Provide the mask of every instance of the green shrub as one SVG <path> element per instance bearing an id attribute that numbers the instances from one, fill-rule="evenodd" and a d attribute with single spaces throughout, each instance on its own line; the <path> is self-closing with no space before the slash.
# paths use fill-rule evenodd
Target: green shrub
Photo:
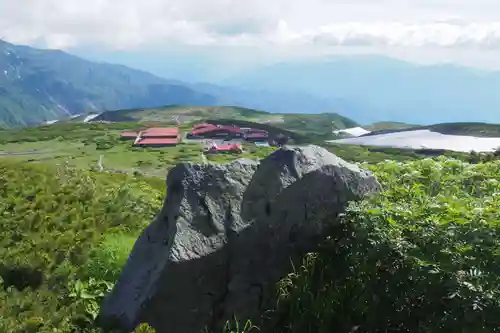
<path id="1" fill-rule="evenodd" d="M 90 332 L 97 329 L 92 325 L 102 295 L 114 281 L 130 250 L 133 241 L 154 217 L 161 204 L 163 193 L 156 181 L 148 182 L 139 177 L 78 171 L 63 166 L 56 169 L 39 165 L 10 163 L 0 159 L 0 276 L 2 283 L 0 290 L 0 308 L 2 312 L 0 323 L 0 332 Z"/>
<path id="2" fill-rule="evenodd" d="M 500 332 L 500 277 L 498 269 L 500 265 L 500 161 L 473 165 L 450 159 L 441 158 L 437 161 L 429 159 L 405 163 L 391 161 L 372 166 L 384 186 L 384 193 L 367 201 L 351 205 L 341 223 L 332 228 L 329 238 L 318 252 L 307 256 L 302 267 L 281 282 L 277 317 L 279 321 L 273 332 L 348 332 L 356 328 L 363 332 Z"/>

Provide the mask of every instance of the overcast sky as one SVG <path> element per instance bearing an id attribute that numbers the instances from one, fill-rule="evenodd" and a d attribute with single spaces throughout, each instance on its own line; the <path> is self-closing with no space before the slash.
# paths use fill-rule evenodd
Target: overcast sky
<path id="1" fill-rule="evenodd" d="M 230 47 L 235 50 L 245 47 L 257 47 L 289 54 L 294 50 L 313 53 L 340 49 L 344 51 L 366 49 L 388 54 L 410 50 L 407 55 L 425 61 L 426 53 L 470 63 L 500 65 L 500 0 L 249 0 L 245 1 L 225 0 L 0 0 L 0 37 L 15 43 L 38 45 L 63 49 L 100 47 L 105 49 L 132 52 L 142 48 L 166 49 L 175 45 L 197 45 L 199 50 L 205 47 Z"/>

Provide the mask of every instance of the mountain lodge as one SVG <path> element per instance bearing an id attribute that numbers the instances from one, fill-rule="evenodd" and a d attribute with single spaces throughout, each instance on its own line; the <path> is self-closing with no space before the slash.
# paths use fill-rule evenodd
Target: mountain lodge
<path id="1" fill-rule="evenodd" d="M 119 137 L 123 140 L 134 140 L 134 146 L 145 147 L 161 147 L 174 146 L 180 143 L 180 132 L 178 128 L 166 128 L 158 127 L 156 128 L 149 128 L 139 132 L 140 133 L 130 132 L 122 132 Z"/>
<path id="2" fill-rule="evenodd" d="M 236 126 L 223 125 L 219 125 L 209 124 L 204 123 L 193 126 L 192 131 L 185 136 L 189 139 L 215 139 L 219 138 L 230 139 L 236 139 L 240 138 L 251 142 L 266 141 L 269 139 L 269 135 L 267 131 L 258 129 L 248 128 L 240 128 Z"/>
<path id="3" fill-rule="evenodd" d="M 233 126 L 220 125 L 206 124 L 198 124 L 200 125 L 195 125 L 190 133 L 188 133 L 186 137 L 189 139 L 197 139 L 220 138 L 243 138 L 243 131 L 239 127 Z"/>

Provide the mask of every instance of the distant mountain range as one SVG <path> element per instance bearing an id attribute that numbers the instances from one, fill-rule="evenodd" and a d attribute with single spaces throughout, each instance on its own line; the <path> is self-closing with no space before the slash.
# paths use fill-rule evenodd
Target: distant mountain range
<path id="1" fill-rule="evenodd" d="M 182 56 L 182 66 L 175 61 L 160 61 L 164 57 L 175 60 L 175 54 L 159 55 L 128 52 L 126 57 L 101 55 L 98 59 L 114 60 L 168 77 L 191 82 L 207 82 L 211 84 L 189 84 L 191 88 L 214 95 L 224 103 L 282 113 L 311 113 L 336 112 L 363 124 L 384 121 L 411 123 L 423 125 L 445 122 L 481 122 L 500 123 L 500 71 L 487 71 L 447 64 L 421 65 L 378 55 L 333 55 L 257 65 L 243 58 L 241 67 L 238 71 L 232 66 L 226 66 L 222 58 L 215 62 L 210 56 Z"/>
<path id="2" fill-rule="evenodd" d="M 321 101 L 332 110 L 362 123 L 385 121 L 395 121 L 408 123 L 427 124 L 442 122 L 489 122 L 500 123 L 500 71 L 486 71 L 448 65 L 421 66 L 402 61 L 380 56 L 361 56 L 338 56 L 299 62 L 284 62 L 267 66 L 236 75 L 229 79 L 223 80 L 220 84 L 248 89 L 259 89 L 274 93 L 289 94 L 299 91 Z"/>
<path id="3" fill-rule="evenodd" d="M 141 70 L 137 70 L 121 65 L 93 62 L 56 50 L 43 50 L 10 44 L 0 40 L 0 127 L 32 125 L 83 113 L 132 108 L 148 108 L 169 105 L 208 106 L 237 106 L 277 113 L 338 113 L 361 124 L 366 124 L 383 121 L 401 122 L 426 125 L 431 123 L 470 121 L 500 123 L 500 72 L 489 72 L 445 65 L 435 66 L 420 66 L 389 58 L 377 56 L 338 56 L 304 61 L 284 62 L 255 68 L 209 83 L 201 75 L 198 83 L 184 82 L 182 78 L 162 78 Z"/>

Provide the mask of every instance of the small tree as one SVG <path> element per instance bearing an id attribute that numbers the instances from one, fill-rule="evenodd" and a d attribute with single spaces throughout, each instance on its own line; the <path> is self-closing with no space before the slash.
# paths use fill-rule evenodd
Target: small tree
<path id="1" fill-rule="evenodd" d="M 469 163 L 473 164 L 477 164 L 481 162 L 481 156 L 474 150 L 470 152 L 469 159 Z"/>

